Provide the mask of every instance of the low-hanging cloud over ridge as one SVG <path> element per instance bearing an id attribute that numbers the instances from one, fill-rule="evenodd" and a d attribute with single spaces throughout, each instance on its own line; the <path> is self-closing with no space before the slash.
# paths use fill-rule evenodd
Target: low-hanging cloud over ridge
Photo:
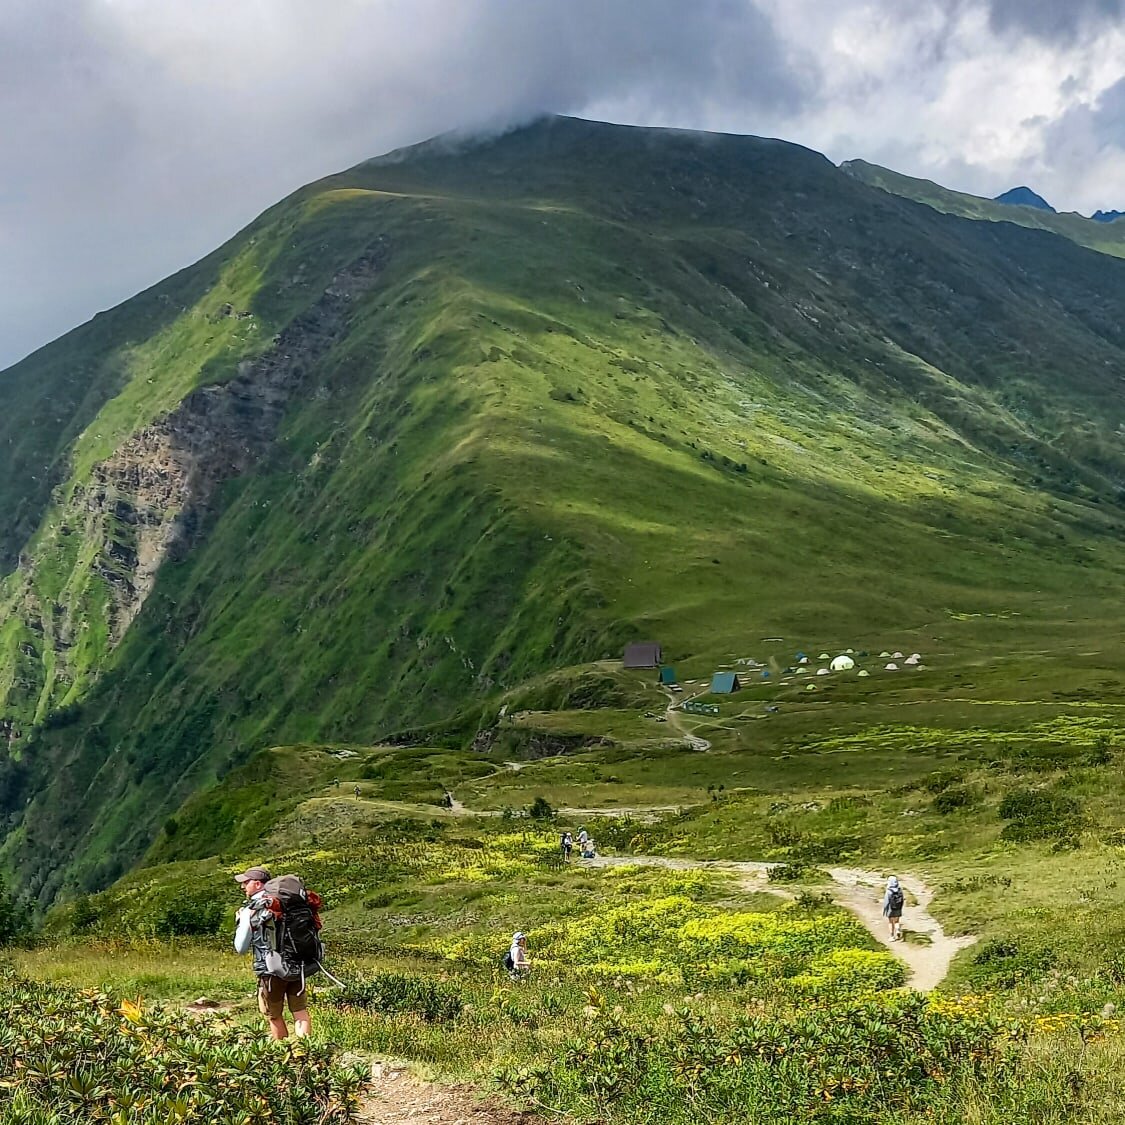
<path id="1" fill-rule="evenodd" d="M 299 184 L 405 143 L 450 130 L 501 127 L 550 111 L 627 121 L 778 135 L 818 148 L 836 160 L 859 156 L 987 195 L 1027 180 L 1059 207 L 1125 207 L 1124 98 L 1115 85 L 1125 78 L 1122 0 L 936 0 L 930 5 L 903 5 L 894 0 L 360 0 L 310 5 L 303 0 L 8 0 L 0 9 L 0 150 L 8 157 L 0 188 L 0 366 L 211 249 L 265 207 Z"/>

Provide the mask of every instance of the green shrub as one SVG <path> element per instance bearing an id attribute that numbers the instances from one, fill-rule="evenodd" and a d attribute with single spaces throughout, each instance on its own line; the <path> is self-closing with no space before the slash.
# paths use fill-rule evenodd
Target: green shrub
<path id="1" fill-rule="evenodd" d="M 809 1010 L 793 1016 L 750 1018 L 719 1028 L 688 1007 L 672 1014 L 663 1025 L 632 1023 L 594 994 L 590 1008 L 594 1014 L 586 1040 L 562 1052 L 553 1063 L 499 1067 L 494 1077 L 510 1092 L 578 1118 L 611 1122 L 794 1121 L 875 1122 L 940 1105 L 950 1085 L 971 1081 L 1004 1081 L 1011 1048 L 998 1026 L 985 1015 L 949 1015 L 933 1008 L 923 996 L 909 994 Z"/>
<path id="2" fill-rule="evenodd" d="M 1079 806 L 1077 801 L 1062 794 L 1041 790 L 1022 789 L 1013 791 L 1002 800 L 998 812 L 1001 819 L 1008 820 L 1021 820 L 1042 819 L 1053 816 L 1060 817 L 1076 815 L 1079 811 Z"/>
<path id="3" fill-rule="evenodd" d="M 939 794 L 951 786 L 962 781 L 964 777 L 964 771 L 954 769 L 937 771 L 928 776 L 923 783 L 925 788 L 932 794 Z"/>
<path id="4" fill-rule="evenodd" d="M 1009 822 L 1001 832 L 1001 839 L 1013 842 L 1023 842 L 1060 837 L 1074 836 L 1082 825 L 1081 807 L 1075 799 L 1054 791 L 1023 789 L 1014 791 L 1004 798 L 998 810 L 1000 818 Z"/>
<path id="5" fill-rule="evenodd" d="M 0 878 L 0 947 L 11 944 L 24 935 L 28 927 L 26 915 L 12 895 L 7 892 L 4 882 Z"/>
<path id="6" fill-rule="evenodd" d="M 326 999 L 333 1006 L 346 1010 L 359 1010 L 383 1014 L 414 1014 L 428 1023 L 450 1022 L 458 1018 L 465 1006 L 461 991 L 457 986 L 407 974 L 379 973 L 360 977 L 349 983 L 343 991 L 326 995 Z"/>
<path id="7" fill-rule="evenodd" d="M 539 820 L 546 820 L 553 819 L 556 815 L 556 811 L 544 797 L 540 795 L 535 797 L 528 810 L 528 814 L 531 818 Z"/>
<path id="8" fill-rule="evenodd" d="M 153 929 L 155 934 L 162 937 L 177 936 L 211 936 L 221 931 L 229 916 L 229 908 L 226 902 L 204 894 L 185 896 L 163 905 L 153 917 Z"/>
<path id="9" fill-rule="evenodd" d="M 977 791 L 969 787 L 953 785 L 943 790 L 936 795 L 931 804 L 932 808 L 939 813 L 945 815 L 967 808 L 979 803 L 980 797 Z"/>
<path id="10" fill-rule="evenodd" d="M 356 1120 L 357 1097 L 366 1080 L 359 1072 L 337 1065 L 332 1047 L 304 1039 L 273 1043 L 256 1030 L 185 1019 L 182 1015 L 100 995 L 5 976 L 3 982 L 10 1009 L 0 1032 L 0 1125 L 27 1125 L 39 1121 L 53 1125 L 82 1125 L 96 1121 L 148 1125 L 195 1121 L 223 1125 L 267 1121 L 282 1125 L 312 1125 L 328 1121 L 342 1125 Z"/>
<path id="11" fill-rule="evenodd" d="M 817 880 L 821 877 L 820 871 L 815 867 L 800 862 L 779 863 L 768 870 L 768 881 L 775 883 L 786 883 Z"/>
<path id="12" fill-rule="evenodd" d="M 1014 939 L 995 939 L 984 943 L 974 956 L 968 975 L 970 980 L 978 987 L 1011 988 L 1025 981 L 1036 979 L 1049 971 L 1056 965 L 1058 955 L 1048 946 L 1021 942 Z"/>

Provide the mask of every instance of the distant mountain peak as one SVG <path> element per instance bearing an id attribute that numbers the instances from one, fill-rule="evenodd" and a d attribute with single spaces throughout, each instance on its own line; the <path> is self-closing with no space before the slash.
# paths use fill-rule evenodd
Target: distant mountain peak
<path id="1" fill-rule="evenodd" d="M 1125 217 L 1125 211 L 1115 210 L 1097 210 L 1091 217 L 1094 221 L 1106 223 L 1114 222 L 1121 218 Z"/>
<path id="2" fill-rule="evenodd" d="M 1002 204 L 1028 206 L 1054 213 L 1055 209 L 1039 195 L 1027 186 L 1018 186 L 994 197 L 994 201 Z"/>

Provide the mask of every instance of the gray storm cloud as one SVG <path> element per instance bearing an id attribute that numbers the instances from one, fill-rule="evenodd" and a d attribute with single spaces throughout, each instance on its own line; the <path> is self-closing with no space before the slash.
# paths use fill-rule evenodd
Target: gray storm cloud
<path id="1" fill-rule="evenodd" d="M 860 156 L 988 195 L 1028 181 L 1059 207 L 1124 207 L 1125 155 L 1118 79 L 1125 79 L 1125 0 L 930 0 L 904 7 L 900 0 L 336 0 L 160 0 L 0 0 L 0 366 L 203 255 L 292 189 L 351 164 L 438 133 L 502 128 L 548 111 L 605 117 L 612 120 L 777 135 L 819 149 L 836 160 Z"/>
<path id="2" fill-rule="evenodd" d="M 1049 40 L 1072 39 L 1084 33 L 1091 32 L 1108 23 L 1121 20 L 1125 13 L 1125 0 L 989 0 L 990 17 L 993 27 L 1002 32 L 1012 30 L 1026 33 Z"/>
<path id="3" fill-rule="evenodd" d="M 580 112 L 586 105 L 628 99 L 649 114 L 695 114 L 716 103 L 740 108 L 750 122 L 757 111 L 793 111 L 816 91 L 814 58 L 778 40 L 768 19 L 747 0 L 647 0 L 607 3 L 596 0 L 397 0 L 311 5 L 301 0 L 213 0 L 160 4 L 137 0 L 8 0 L 0 9 L 0 150 L 16 158 L 0 184 L 0 366 L 210 250 L 287 191 L 354 162 L 446 130 L 504 127 L 544 112 Z"/>

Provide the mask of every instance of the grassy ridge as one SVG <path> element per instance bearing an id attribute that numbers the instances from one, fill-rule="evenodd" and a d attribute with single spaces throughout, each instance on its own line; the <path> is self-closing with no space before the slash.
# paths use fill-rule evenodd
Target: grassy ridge
<path id="1" fill-rule="evenodd" d="M 849 160 L 841 166 L 844 171 L 862 181 L 894 194 L 923 203 L 941 212 L 971 219 L 1012 224 L 1057 234 L 1085 247 L 1117 257 L 1125 256 L 1125 231 L 1114 223 L 1104 223 L 1073 213 L 1053 213 L 1032 206 L 1007 204 L 945 188 L 931 181 L 912 177 L 860 160 Z"/>
<path id="2" fill-rule="evenodd" d="M 1003 614 L 1012 646 L 1057 641 L 1073 622 L 1095 621 L 1121 586 L 1117 372 L 1125 358 L 1116 310 L 1125 294 L 1125 268 L 1074 246 L 925 213 L 856 182 L 806 150 L 742 138 L 697 138 L 556 120 L 457 152 L 433 147 L 361 167 L 308 188 L 267 214 L 179 318 L 115 353 L 131 361 L 131 378 L 69 453 L 70 476 L 31 542 L 27 568 L 9 578 L 0 641 L 0 685 L 20 722 L 45 721 L 9 774 L 4 861 L 39 899 L 105 885 L 146 852 L 170 813 L 265 744 L 362 741 L 457 714 L 464 742 L 505 693 L 544 671 L 611 655 L 625 639 L 656 635 L 677 661 L 712 662 L 756 637 L 788 634 L 857 637 L 892 628 L 911 632 L 960 613 L 966 645 L 978 646 Z M 270 441 L 193 516 L 189 549 L 164 561 L 145 606 L 118 644 L 105 610 L 111 521 L 78 524 L 63 546 L 58 531 L 104 457 L 200 388 L 226 385 L 278 344 L 312 337 L 317 345 L 291 386 Z M 323 339 L 313 322 L 355 262 L 378 249 L 378 263 Z M 28 625 L 29 600 L 86 627 L 68 649 Z"/>

